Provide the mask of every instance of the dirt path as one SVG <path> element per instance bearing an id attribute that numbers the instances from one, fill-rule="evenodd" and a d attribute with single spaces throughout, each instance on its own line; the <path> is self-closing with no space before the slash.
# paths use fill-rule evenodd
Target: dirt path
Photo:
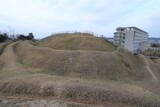
<path id="1" fill-rule="evenodd" d="M 146 60 L 148 59 L 143 56 L 140 56 L 143 58 L 146 65 L 146 67 L 147 71 L 148 71 L 155 81 L 158 81 L 158 79 L 154 73 L 151 69 L 148 61 Z"/>
<path id="2" fill-rule="evenodd" d="M 101 105 L 97 104 L 86 104 L 78 103 L 70 101 L 56 99 L 48 98 L 29 98 L 25 97 L 27 98 L 19 97 L 8 97 L 0 96 L 0 107 L 136 107 L 132 105 L 132 106 L 127 105 L 123 104 L 122 104 L 106 103 L 105 105 L 99 104 Z"/>
<path id="3" fill-rule="evenodd" d="M 7 42 L 5 43 L 0 43 L 0 55 L 1 55 L 7 46 L 13 42 Z"/>
<path id="4" fill-rule="evenodd" d="M 18 61 L 18 58 L 15 52 L 14 51 L 14 46 L 18 44 L 20 42 L 16 42 L 12 43 L 8 45 L 4 48 L 2 53 L 1 56 L 0 61 L 3 62 L 3 70 L 12 71 L 14 71 L 19 70 L 17 71 L 24 69 L 22 65 L 22 63 L 21 65 Z"/>
<path id="5" fill-rule="evenodd" d="M 49 99 L 45 99 L 39 98 L 36 99 L 19 97 L 20 98 L 16 97 L 4 97 L 0 96 L 0 107 L 102 107 L 104 106 L 95 105 L 83 104 L 71 102 L 62 101 L 54 99 L 53 100 Z"/>

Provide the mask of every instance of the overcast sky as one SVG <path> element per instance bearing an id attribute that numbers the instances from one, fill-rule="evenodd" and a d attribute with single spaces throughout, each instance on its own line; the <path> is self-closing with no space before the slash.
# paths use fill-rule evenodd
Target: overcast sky
<path id="1" fill-rule="evenodd" d="M 100 35 L 104 35 L 107 37 L 112 37 L 116 27 L 123 26 L 136 26 L 148 32 L 150 36 L 155 37 L 160 37 L 160 0 L 0 0 L 0 31 L 14 31 L 20 33 L 24 33 L 33 32 L 37 38 L 42 38 L 56 32 L 75 31 L 80 31 L 82 32 L 87 31 L 94 32 Z"/>

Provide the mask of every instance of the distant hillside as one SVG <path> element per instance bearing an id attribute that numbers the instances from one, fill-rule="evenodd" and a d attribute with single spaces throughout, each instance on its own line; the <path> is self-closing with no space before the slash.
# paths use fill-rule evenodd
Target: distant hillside
<path id="1" fill-rule="evenodd" d="M 158 38 L 150 37 L 149 40 L 160 40 L 160 38 Z"/>
<path id="2" fill-rule="evenodd" d="M 63 50 L 88 50 L 107 51 L 111 51 L 115 50 L 115 47 L 111 44 L 107 42 L 103 39 L 98 37 L 95 37 L 94 35 L 86 33 L 61 33 L 63 34 L 58 34 L 52 35 L 39 41 L 38 44 L 38 46 L 49 47 L 54 49 Z"/>

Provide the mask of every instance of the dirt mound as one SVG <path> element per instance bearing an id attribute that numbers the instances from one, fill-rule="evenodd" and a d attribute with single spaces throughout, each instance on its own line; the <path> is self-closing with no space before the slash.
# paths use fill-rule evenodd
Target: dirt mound
<path id="1" fill-rule="evenodd" d="M 85 35 L 76 34 L 71 35 L 71 34 L 66 35 L 60 34 L 62 36 L 52 36 L 35 43 L 28 41 L 20 41 L 9 44 L 0 44 L 1 55 L 0 58 L 0 93 L 3 93 L 13 95 L 26 95 L 30 96 L 51 97 L 80 103 L 93 104 L 100 104 L 104 105 L 109 103 L 136 106 L 148 106 L 152 107 L 156 106 L 160 106 L 160 101 L 159 82 L 160 76 L 159 71 L 160 69 L 159 64 L 160 64 L 159 60 L 150 60 L 140 55 L 134 55 L 127 51 L 123 49 L 116 49 L 109 43 L 100 38 L 96 38 L 91 35 Z M 95 46 L 94 48 L 90 48 L 93 46 L 87 45 L 84 50 L 82 43 L 80 43 L 74 47 L 64 47 L 70 43 L 73 45 L 74 41 L 81 40 L 80 38 L 88 38 L 83 41 L 89 43 L 88 39 L 93 38 L 96 43 L 91 45 Z M 54 48 L 58 45 L 66 40 L 71 42 L 64 43 L 62 47 Z M 42 44 L 50 44 L 45 46 L 42 46 Z M 104 45 L 96 45 L 100 43 Z M 54 42 L 58 41 L 55 45 Z M 70 41 L 71 37 L 73 41 Z M 101 48 L 101 46 L 105 48 Z"/>
<path id="2" fill-rule="evenodd" d="M 85 51 L 77 50 L 73 51 L 69 50 L 54 50 L 50 48 L 33 46 L 27 42 L 23 42 L 15 47 L 17 54 L 21 60 L 21 64 L 22 63 L 30 68 L 44 73 L 53 75 L 70 76 L 84 78 L 106 79 L 117 80 L 144 80 L 145 78 L 149 79 L 150 78 L 150 74 L 146 72 L 145 64 L 143 60 L 140 56 L 135 56 L 131 54 L 128 52 L 117 52 L 119 51 L 113 52 L 92 51 Z M 129 58 L 130 60 L 126 59 L 125 57 Z"/>
<path id="3" fill-rule="evenodd" d="M 63 34 L 58 34 L 52 35 L 49 37 L 43 39 L 38 42 L 38 46 L 50 47 L 54 49 L 63 50 L 89 50 L 106 51 L 113 51 L 115 48 L 111 43 L 107 42 L 103 39 L 98 37 L 95 37 L 94 35 L 86 33 L 61 33 Z"/>

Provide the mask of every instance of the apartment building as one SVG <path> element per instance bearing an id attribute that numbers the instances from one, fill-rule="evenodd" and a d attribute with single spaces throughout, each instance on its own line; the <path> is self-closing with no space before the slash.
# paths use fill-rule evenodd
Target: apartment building
<path id="1" fill-rule="evenodd" d="M 136 53 L 134 52 L 143 51 L 149 48 L 149 44 L 148 39 L 149 36 L 148 33 L 136 27 L 119 27 L 116 30 L 115 34 L 114 32 L 114 44 L 117 46 L 122 47 L 130 51 Z"/>

